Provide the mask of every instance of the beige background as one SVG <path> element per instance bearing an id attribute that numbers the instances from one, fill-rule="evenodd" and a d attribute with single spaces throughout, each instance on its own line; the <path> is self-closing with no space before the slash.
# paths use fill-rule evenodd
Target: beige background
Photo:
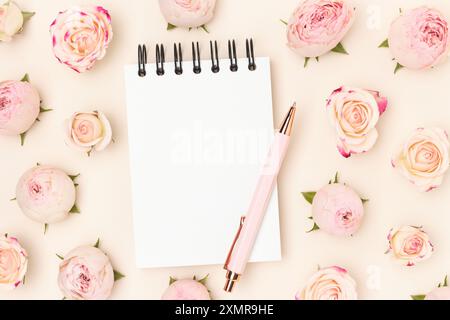
<path id="1" fill-rule="evenodd" d="M 317 267 L 337 264 L 348 268 L 358 284 L 359 297 L 363 299 L 408 299 L 410 294 L 428 292 L 450 272 L 450 238 L 448 231 L 450 220 L 450 176 L 446 179 L 441 189 L 428 194 L 420 194 L 390 167 L 390 157 L 412 129 L 421 126 L 440 126 L 450 130 L 450 108 L 448 94 L 450 63 L 446 63 L 432 70 L 420 72 L 403 70 L 393 75 L 394 64 L 388 50 L 376 48 L 386 37 L 390 21 L 397 16 L 400 7 L 405 9 L 430 2 L 450 17 L 450 3 L 442 1 L 409 0 L 405 1 L 354 1 L 357 13 L 355 24 L 343 42 L 350 55 L 329 54 L 303 69 L 303 59 L 290 51 L 285 45 L 285 27 L 278 19 L 287 19 L 299 0 L 218 0 L 215 19 L 208 25 L 210 32 L 178 30 L 167 32 L 156 0 L 107 1 L 79 0 L 17 0 L 24 10 L 38 12 L 27 25 L 24 33 L 16 37 L 13 42 L 0 44 L 0 80 L 20 79 L 25 72 L 29 73 L 31 81 L 39 90 L 45 105 L 56 110 L 42 116 L 29 133 L 24 147 L 20 147 L 18 138 L 0 137 L 0 232 L 16 235 L 30 254 L 29 271 L 26 278 L 26 285 L 12 292 L 0 292 L 0 299 L 62 299 L 56 281 L 59 260 L 54 253 L 64 254 L 78 245 L 94 243 L 100 236 L 101 247 L 111 257 L 114 267 L 127 276 L 115 285 L 111 299 L 158 299 L 167 286 L 169 276 L 180 278 L 210 274 L 208 282 L 214 299 L 291 299 Z M 234 38 L 238 39 L 240 56 L 244 56 L 243 41 L 248 36 L 254 37 L 257 55 L 272 57 L 274 108 L 275 122 L 279 122 L 289 104 L 295 99 L 300 107 L 291 147 L 279 180 L 280 210 L 283 261 L 274 263 L 251 264 L 232 296 L 222 292 L 224 273 L 221 266 L 144 270 L 135 269 L 130 204 L 130 184 L 128 167 L 126 113 L 122 65 L 136 62 L 136 44 L 145 41 L 152 49 L 156 41 L 171 45 L 173 41 L 181 41 L 187 47 L 193 39 L 203 43 L 204 58 L 209 39 L 221 40 L 221 57 L 226 57 L 225 39 Z M 113 19 L 114 39 L 105 58 L 90 72 L 80 75 L 57 62 L 51 51 L 48 27 L 57 12 L 77 3 L 104 4 L 110 11 Z M 379 124 L 380 137 L 374 149 L 367 154 L 345 159 L 337 153 L 333 132 L 327 121 L 324 102 L 331 91 L 342 84 L 352 85 L 379 90 L 389 98 L 389 107 Z M 27 219 L 10 199 L 14 197 L 15 185 L 21 174 L 36 163 L 57 165 L 71 174 L 79 173 L 78 204 L 82 213 L 49 228 L 47 234 L 43 236 L 43 227 Z M 310 226 L 309 216 L 310 206 L 300 197 L 300 192 L 321 187 L 338 169 L 343 179 L 371 201 L 366 204 L 366 218 L 359 232 L 350 239 L 334 238 L 319 231 L 312 234 L 304 233 Z M 74 111 L 102 109 L 111 119 L 116 142 L 105 151 L 89 157 L 70 150 L 64 145 L 61 128 L 62 121 Z M 424 225 L 437 248 L 431 259 L 411 269 L 398 265 L 385 255 L 386 235 L 391 226 L 401 224 Z"/>

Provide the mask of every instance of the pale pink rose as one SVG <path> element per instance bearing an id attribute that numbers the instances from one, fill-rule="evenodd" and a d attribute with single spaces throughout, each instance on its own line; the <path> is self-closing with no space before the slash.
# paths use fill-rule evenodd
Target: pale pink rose
<path id="1" fill-rule="evenodd" d="M 344 184 L 335 183 L 333 184 L 329 184 L 320 189 L 315 195 L 312 204 L 312 213 L 313 221 L 318 225 L 320 229 L 332 235 L 341 236 L 349 236 L 354 234 L 360 227 L 364 214 L 364 210 L 362 201 L 359 195 L 352 189 Z"/>
<path id="2" fill-rule="evenodd" d="M 399 170 L 401 174 L 405 177 L 420 190 L 426 192 L 434 189 L 441 185 L 443 178 L 449 167 L 450 163 L 449 154 L 450 144 L 448 136 L 445 130 L 438 128 L 417 128 L 410 136 L 407 141 L 397 154 L 391 161 L 393 167 Z"/>
<path id="3" fill-rule="evenodd" d="M 184 280 L 177 280 L 172 283 L 166 290 L 162 296 L 161 300 L 211 300 L 209 292 L 207 288 L 200 282 L 196 280 L 186 279 Z"/>
<path id="4" fill-rule="evenodd" d="M 61 63 L 65 64 L 74 70 L 81 73 L 89 70 L 93 67 L 97 60 L 101 60 L 105 56 L 107 48 L 113 37 L 111 18 L 108 11 L 100 6 L 83 6 L 81 7 L 73 7 L 65 11 L 59 13 L 55 20 L 51 24 L 50 29 L 53 51 L 56 57 Z"/>
<path id="5" fill-rule="evenodd" d="M 0 42 L 7 42 L 11 41 L 13 36 L 21 31 L 24 23 L 23 15 L 21 9 L 13 2 L 6 2 L 0 6 Z"/>
<path id="6" fill-rule="evenodd" d="M 380 117 L 385 111 L 387 107 L 387 99 L 381 96 L 378 91 L 368 90 L 358 88 L 342 86 L 334 91 L 327 100 L 327 109 L 329 120 L 336 132 L 337 140 L 337 147 L 342 156 L 347 158 L 354 154 L 364 153 L 370 150 L 374 145 L 378 137 L 376 126 Z"/>
<path id="7" fill-rule="evenodd" d="M 105 149 L 109 145 L 112 140 L 112 130 L 109 121 L 103 113 L 98 111 L 92 112 L 77 112 L 69 119 L 65 121 L 64 129 L 65 131 L 65 141 L 68 146 L 76 150 L 89 153 L 93 150 L 100 151 Z"/>
<path id="8" fill-rule="evenodd" d="M 0 289 L 5 289 L 9 290 L 17 287 L 23 283 L 27 271 L 28 257 L 26 250 L 22 247 L 16 238 L 6 235 L 0 237 Z"/>
<path id="9" fill-rule="evenodd" d="M 66 218 L 73 207 L 75 203 L 76 193 L 74 182 L 66 173 L 59 169 L 49 166 L 38 165 L 24 173 L 17 184 L 16 191 L 16 198 L 19 206 L 24 214 L 31 219 L 37 222 L 44 223 L 53 223 L 58 222 Z"/>
<path id="10" fill-rule="evenodd" d="M 446 59 L 450 46 L 450 41 L 448 31 L 448 23 L 446 19 L 438 10 L 429 8 L 423 6 L 402 13 L 391 25 L 388 39 L 389 47 L 396 61 L 403 66 L 412 69 L 422 69 L 434 66 Z"/>
<path id="11" fill-rule="evenodd" d="M 295 10 L 288 21 L 287 32 L 288 46 L 296 52 L 305 57 L 318 57 L 328 52 L 339 44 L 351 26 L 354 20 L 354 9 L 345 0 L 306 0 L 299 5 Z"/>
<path id="12" fill-rule="evenodd" d="M 67 253 L 59 267 L 58 284 L 65 298 L 76 300 L 106 300 L 110 295 L 114 285 L 114 272 L 109 259 L 100 249 L 92 246 L 81 246 Z"/>
<path id="13" fill-rule="evenodd" d="M 440 288 L 436 288 L 430 292 L 425 296 L 425 300 L 450 300 L 450 287 L 438 287 Z"/>
<path id="14" fill-rule="evenodd" d="M 160 9 L 166 21 L 172 25 L 179 27 L 197 27 L 202 26 L 209 22 L 213 17 L 216 0 L 159 0 Z"/>
<path id="15" fill-rule="evenodd" d="M 423 231 L 421 227 L 409 226 L 404 226 L 397 229 L 391 229 L 388 235 L 389 248 L 387 252 L 392 252 L 393 257 L 399 262 L 408 266 L 414 266 L 416 263 L 430 258 L 433 252 L 433 246 L 429 239 L 428 234 Z"/>
<path id="16" fill-rule="evenodd" d="M 0 134 L 5 135 L 19 135 L 29 130 L 38 117 L 40 110 L 40 98 L 38 92 L 30 83 L 23 81 L 5 81 L 0 83 Z"/>
<path id="17" fill-rule="evenodd" d="M 296 294 L 295 299 L 298 300 L 357 300 L 356 282 L 354 280 L 344 268 L 336 266 L 321 269 L 314 274 L 307 282 L 304 288 Z"/>

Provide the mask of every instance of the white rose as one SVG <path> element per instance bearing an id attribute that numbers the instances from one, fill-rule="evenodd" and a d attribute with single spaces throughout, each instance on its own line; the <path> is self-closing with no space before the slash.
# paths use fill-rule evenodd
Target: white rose
<path id="1" fill-rule="evenodd" d="M 348 158 L 353 154 L 364 153 L 371 149 L 374 145 L 378 137 L 378 133 L 376 128 L 379 118 L 385 111 L 387 107 L 387 99 L 383 97 L 376 91 L 362 89 L 342 86 L 334 91 L 327 100 L 327 110 L 330 122 L 336 132 L 337 138 L 337 147 L 342 156 Z"/>
<path id="2" fill-rule="evenodd" d="M 26 250 L 22 247 L 16 238 L 6 235 L 2 235 L 0 238 L 0 289 L 5 289 L 10 290 L 15 288 L 22 284 L 27 271 L 28 257 Z"/>
<path id="3" fill-rule="evenodd" d="M 321 269 L 314 274 L 308 281 L 305 287 L 299 292 L 297 294 L 295 298 L 297 300 L 357 300 L 356 284 L 352 277 L 348 273 L 346 269 L 336 266 Z"/>
<path id="4" fill-rule="evenodd" d="M 402 175 L 406 177 L 410 182 L 418 187 L 422 191 L 430 191 L 438 187 L 442 182 L 444 176 L 448 169 L 450 164 L 449 155 L 450 144 L 448 136 L 445 130 L 438 128 L 417 128 L 410 136 L 407 141 L 397 154 L 392 160 L 392 166 L 400 171 Z"/>
<path id="5" fill-rule="evenodd" d="M 388 252 L 392 252 L 393 257 L 398 261 L 408 266 L 413 266 L 418 262 L 428 259 L 432 254 L 434 249 L 432 243 L 430 242 L 428 234 L 423 231 L 421 227 L 408 226 L 404 226 L 397 229 L 391 229 L 388 236 L 389 246 Z"/>
<path id="6" fill-rule="evenodd" d="M 22 12 L 20 8 L 13 2 L 7 2 L 0 6 L 0 42 L 3 41 L 7 42 L 12 40 L 12 37 L 16 34 L 20 32 L 23 26 L 24 20 Z"/>
<path id="7" fill-rule="evenodd" d="M 197 27 L 202 26 L 209 22 L 213 17 L 216 0 L 159 0 L 160 9 L 167 22 L 178 27 Z"/>
<path id="8" fill-rule="evenodd" d="M 65 122 L 65 141 L 68 146 L 76 150 L 89 153 L 93 150 L 100 151 L 105 149 L 110 143 L 112 139 L 112 130 L 109 121 L 103 113 L 98 111 L 84 113 L 78 112 Z"/>

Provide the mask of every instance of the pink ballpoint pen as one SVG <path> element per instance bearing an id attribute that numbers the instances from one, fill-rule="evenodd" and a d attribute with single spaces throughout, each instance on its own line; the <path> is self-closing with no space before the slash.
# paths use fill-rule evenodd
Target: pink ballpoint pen
<path id="1" fill-rule="evenodd" d="M 280 129 L 276 134 L 261 173 L 248 210 L 246 215 L 241 218 L 239 228 L 227 257 L 224 268 L 227 272 L 226 277 L 225 291 L 231 292 L 236 282 L 243 273 L 250 256 L 274 188 L 280 168 L 288 148 L 291 133 L 296 110 L 295 102 L 285 118 Z"/>

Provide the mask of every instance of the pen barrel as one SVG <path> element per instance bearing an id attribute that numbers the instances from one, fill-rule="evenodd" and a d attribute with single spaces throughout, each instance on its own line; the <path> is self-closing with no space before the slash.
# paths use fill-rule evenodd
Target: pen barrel
<path id="1" fill-rule="evenodd" d="M 273 144 L 270 149 L 260 175 L 258 183 L 254 193 L 238 238 L 233 248 L 232 254 L 226 265 L 226 269 L 234 272 L 238 274 L 242 274 L 248 261 L 254 245 L 269 203 L 274 187 L 276 183 L 278 174 L 287 150 L 289 142 L 289 136 L 281 133 L 276 133 Z"/>

